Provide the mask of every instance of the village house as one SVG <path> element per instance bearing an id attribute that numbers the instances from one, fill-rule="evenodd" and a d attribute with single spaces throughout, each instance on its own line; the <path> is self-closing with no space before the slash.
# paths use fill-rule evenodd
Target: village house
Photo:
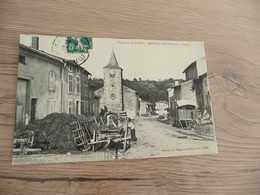
<path id="1" fill-rule="evenodd" d="M 167 114 L 168 103 L 165 101 L 159 101 L 155 103 L 155 111 L 157 114 L 162 115 Z"/>
<path id="2" fill-rule="evenodd" d="M 194 81 L 194 86 L 196 94 L 196 98 L 198 106 L 200 112 L 203 116 L 205 118 L 212 118 L 211 102 L 209 88 L 209 84 L 208 80 L 207 73 L 205 73 L 201 75 L 196 79 Z"/>
<path id="3" fill-rule="evenodd" d="M 181 86 L 179 85 L 185 81 L 182 79 L 174 79 L 174 83 L 173 86 L 167 89 L 168 95 L 168 104 L 169 108 L 173 108 L 173 102 L 175 101 L 174 98 L 174 87 L 177 86 Z"/>
<path id="4" fill-rule="evenodd" d="M 143 100 L 140 98 L 139 97 L 140 105 L 140 110 L 139 112 L 140 116 L 150 115 L 154 112 L 155 106 L 154 104 Z"/>
<path id="5" fill-rule="evenodd" d="M 24 125 L 31 121 L 44 118 L 47 115 L 54 112 L 62 113 L 81 114 L 81 108 L 82 110 L 81 102 L 84 102 L 88 96 L 88 77 L 90 73 L 82 67 L 77 65 L 73 60 L 67 60 L 47 53 L 43 51 L 39 50 L 39 37 L 32 37 L 32 44 L 30 47 L 20 44 L 20 48 L 18 72 L 17 91 L 16 120 L 16 128 Z"/>
<path id="6" fill-rule="evenodd" d="M 122 84 L 123 76 L 123 70 L 119 65 L 114 52 L 113 50 L 108 64 L 103 68 L 104 70 L 104 87 L 101 88 L 95 91 L 95 95 L 96 95 L 100 97 L 100 109 L 102 109 L 106 107 L 109 111 L 118 113 L 119 112 L 125 111 L 130 118 L 134 118 L 139 115 L 140 104 L 139 101 L 139 94 L 134 90 Z"/>
<path id="7" fill-rule="evenodd" d="M 88 110 L 87 112 L 93 115 L 97 116 L 99 115 L 100 103 L 100 97 L 97 95 L 95 95 L 95 86 L 91 84 L 89 84 L 89 96 L 88 101 L 89 103 Z"/>
<path id="8" fill-rule="evenodd" d="M 208 115 L 208 117 L 212 117 L 211 111 L 210 92 L 209 94 L 208 82 L 206 64 L 205 56 L 204 58 L 199 59 L 190 64 L 183 72 L 185 75 L 186 81 L 172 88 L 168 89 L 168 91 L 169 105 L 171 109 L 174 108 L 174 102 L 178 102 L 180 100 L 184 100 L 190 104 L 191 105 L 198 107 L 199 112 L 200 110 L 201 115 Z"/>

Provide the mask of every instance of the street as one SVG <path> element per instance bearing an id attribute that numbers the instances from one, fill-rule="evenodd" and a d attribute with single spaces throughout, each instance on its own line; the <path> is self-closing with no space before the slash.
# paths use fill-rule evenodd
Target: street
<path id="1" fill-rule="evenodd" d="M 149 117 L 140 117 L 134 120 L 136 130 L 137 142 L 132 144 L 130 148 L 123 154 L 119 155 L 119 159 L 147 158 L 154 157 L 158 157 L 177 156 L 181 155 L 202 154 L 207 154 L 216 151 L 215 141 L 215 137 L 203 136 L 198 135 L 192 130 L 187 130 L 179 129 L 163 123 L 159 121 L 155 118 Z"/>
<path id="2" fill-rule="evenodd" d="M 187 155 L 204 154 L 217 153 L 214 136 L 198 135 L 198 133 L 193 130 L 187 130 L 179 129 L 167 124 L 158 121 L 156 117 L 139 117 L 132 121 L 135 124 L 137 140 L 136 142 L 131 142 L 131 147 L 125 152 L 119 150 L 117 159 L 136 159 L 141 158 L 164 157 Z M 13 164 L 27 164 L 50 163 L 70 162 L 91 161 L 114 160 L 116 159 L 116 152 L 114 148 L 107 151 L 101 149 L 94 152 L 90 151 L 79 153 L 79 151 L 75 152 L 71 151 L 66 154 L 48 154 L 26 155 L 19 155 L 13 156 Z"/>

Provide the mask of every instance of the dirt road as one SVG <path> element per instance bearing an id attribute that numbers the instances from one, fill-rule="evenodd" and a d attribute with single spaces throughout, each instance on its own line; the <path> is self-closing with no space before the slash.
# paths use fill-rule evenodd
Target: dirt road
<path id="1" fill-rule="evenodd" d="M 145 158 L 154 157 L 162 157 L 183 155 L 192 154 L 190 153 L 197 154 L 216 152 L 215 142 L 214 137 L 201 136 L 196 134 L 193 130 L 181 130 L 164 123 L 160 122 L 155 118 L 144 117 L 140 117 L 134 121 L 136 128 L 136 135 L 138 138 L 137 142 L 132 144 L 132 147 L 123 154 L 119 155 L 120 159 Z"/>

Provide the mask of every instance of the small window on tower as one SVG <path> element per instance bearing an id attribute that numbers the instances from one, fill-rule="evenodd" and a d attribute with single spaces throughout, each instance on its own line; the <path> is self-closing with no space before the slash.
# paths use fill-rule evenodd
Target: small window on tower
<path id="1" fill-rule="evenodd" d="M 115 72 L 116 71 L 112 70 L 110 72 L 110 77 L 113 77 L 111 78 L 115 77 Z"/>

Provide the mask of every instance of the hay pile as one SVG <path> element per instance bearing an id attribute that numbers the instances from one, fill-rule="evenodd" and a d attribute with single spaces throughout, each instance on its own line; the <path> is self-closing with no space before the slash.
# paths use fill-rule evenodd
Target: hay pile
<path id="1" fill-rule="evenodd" d="M 47 115 L 44 119 L 36 120 L 29 124 L 19 129 L 15 133 L 15 138 L 27 138 L 30 131 L 34 131 L 34 146 L 37 147 L 40 143 L 47 144 L 48 142 L 48 149 L 60 150 L 61 151 L 73 150 L 77 149 L 74 140 L 74 134 L 69 124 L 78 120 L 81 122 L 85 122 L 88 126 L 92 134 L 97 127 L 94 120 L 93 116 L 88 117 L 84 116 L 78 116 L 70 114 L 62 113 L 54 113 Z"/>

